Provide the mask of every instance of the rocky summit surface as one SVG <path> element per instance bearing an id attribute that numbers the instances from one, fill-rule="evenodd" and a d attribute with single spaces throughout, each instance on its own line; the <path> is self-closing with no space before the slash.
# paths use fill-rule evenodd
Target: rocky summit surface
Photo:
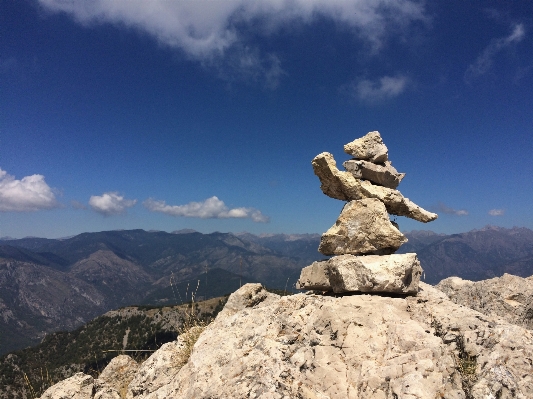
<path id="1" fill-rule="evenodd" d="M 134 374 L 122 373 L 117 377 L 124 385 L 124 374 L 132 378 L 125 396 L 130 399 L 196 398 L 304 398 L 308 399 L 361 398 L 405 399 L 462 398 L 468 399 L 533 398 L 533 332 L 495 316 L 487 315 L 453 302 L 442 291 L 421 282 L 417 296 L 399 297 L 367 294 L 339 296 L 320 295 L 311 292 L 281 297 L 267 292 L 258 284 L 247 284 L 231 295 L 225 310 L 200 334 L 185 365 L 178 360 L 186 349 L 184 337 L 164 346 L 141 365 Z M 61 389 L 69 390 L 69 398 L 94 398 L 115 397 L 117 384 L 113 384 L 105 370 L 106 381 L 92 380 L 78 374 L 74 381 L 64 381 L 50 388 L 43 396 L 50 399 L 63 398 Z M 72 395 L 72 382 L 81 388 L 79 396 Z"/>
<path id="2" fill-rule="evenodd" d="M 481 312 L 485 314 L 502 317 L 511 323 L 519 325 L 529 329 L 533 329 L 533 276 L 525 278 L 508 274 L 504 274 L 504 276 L 475 282 L 462 279 L 458 277 L 452 277 L 442 280 L 436 287 L 448 295 L 453 302 L 463 305 Z"/>

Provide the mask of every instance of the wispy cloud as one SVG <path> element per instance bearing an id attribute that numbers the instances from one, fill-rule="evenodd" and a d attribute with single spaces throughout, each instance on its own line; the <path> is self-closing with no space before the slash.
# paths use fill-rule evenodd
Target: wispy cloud
<path id="1" fill-rule="evenodd" d="M 523 24 L 516 24 L 512 26 L 512 31 L 508 36 L 492 40 L 489 44 L 478 57 L 475 62 L 468 67 L 464 75 L 464 80 L 468 83 L 477 78 L 487 73 L 492 67 L 495 58 L 499 52 L 510 46 L 523 40 L 525 36 L 525 29 Z"/>
<path id="2" fill-rule="evenodd" d="M 262 212 L 254 208 L 247 208 L 243 207 L 230 209 L 226 206 L 224 202 L 214 195 L 202 202 L 193 202 L 183 205 L 167 205 L 165 201 L 157 200 L 150 198 L 142 203 L 149 211 L 164 213 L 176 217 L 211 218 L 218 219 L 229 218 L 249 218 L 256 222 L 268 222 L 269 218 L 261 213 Z"/>
<path id="3" fill-rule="evenodd" d="M 114 215 L 121 214 L 126 212 L 127 208 L 134 206 L 138 200 L 132 200 L 126 199 L 122 196 L 115 192 L 107 192 L 100 196 L 91 196 L 89 200 L 89 204 L 93 210 L 105 216 L 109 216 Z"/>
<path id="4" fill-rule="evenodd" d="M 78 201 L 74 200 L 72 200 L 71 203 L 72 208 L 80 210 L 84 210 L 88 208 L 82 203 Z"/>
<path id="5" fill-rule="evenodd" d="M 375 80 L 362 79 L 357 80 L 344 87 L 343 90 L 348 92 L 352 96 L 362 101 L 373 103 L 393 98 L 398 96 L 405 91 L 408 84 L 408 78 L 405 76 L 385 76 Z"/>
<path id="6" fill-rule="evenodd" d="M 488 214 L 492 216 L 503 216 L 505 214 L 505 210 L 503 209 L 493 209 L 489 210 Z"/>
<path id="7" fill-rule="evenodd" d="M 437 212 L 440 212 L 446 214 L 460 216 L 464 216 L 468 215 L 468 211 L 463 209 L 457 210 L 447 206 L 442 203 L 440 203 L 435 206 L 431 208 Z"/>
<path id="8" fill-rule="evenodd" d="M 9 175 L 6 171 L 0 169 L 0 211 L 5 212 L 13 212 L 35 211 L 55 208 L 60 206 L 56 199 L 52 189 L 46 184 L 44 176 L 36 174 L 24 177 L 20 180 L 16 180 L 14 176 Z"/>
<path id="9" fill-rule="evenodd" d="M 137 28 L 153 36 L 162 44 L 182 50 L 188 57 L 209 65 L 224 65 L 239 69 L 244 75 L 261 74 L 267 85 L 275 87 L 283 71 L 271 54 L 264 56 L 250 38 L 257 34 L 267 36 L 287 26 L 298 24 L 310 24 L 319 18 L 326 18 L 349 29 L 356 35 L 369 43 L 374 50 L 378 51 L 389 34 L 405 28 L 415 21 L 428 21 L 423 2 L 412 0 L 395 1 L 391 0 L 376 1 L 372 0 L 335 0 L 331 1 L 315 0 L 230 0 L 218 1 L 206 0 L 184 1 L 154 0 L 99 0 L 89 1 L 39 0 L 40 4 L 48 10 L 69 14 L 82 24 L 111 23 Z"/>

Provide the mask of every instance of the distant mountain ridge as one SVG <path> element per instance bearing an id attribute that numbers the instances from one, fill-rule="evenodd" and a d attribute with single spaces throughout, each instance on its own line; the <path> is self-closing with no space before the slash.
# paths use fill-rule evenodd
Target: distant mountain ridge
<path id="1" fill-rule="evenodd" d="M 0 354 L 37 342 L 47 333 L 61 329 L 72 329 L 111 309 L 138 304 L 169 305 L 183 302 L 185 293 L 195 293 L 197 299 L 205 299 L 230 293 L 246 282 L 260 282 L 267 287 L 292 291 L 302 268 L 325 257 L 317 251 L 320 240 L 319 234 L 266 234 L 257 236 L 249 233 L 218 233 L 205 234 L 187 230 L 170 233 L 158 231 L 125 230 L 80 234 L 70 238 L 56 240 L 36 237 L 0 241 Z M 453 275 L 475 281 L 500 276 L 507 273 L 525 277 L 533 274 L 533 231 L 526 228 L 504 228 L 487 226 L 465 233 L 448 235 L 425 231 L 414 231 L 405 233 L 409 241 L 399 249 L 399 253 L 416 252 L 424 269 L 424 281 L 433 284 Z"/>
<path id="2" fill-rule="evenodd" d="M 458 276 L 464 279 L 477 281 L 501 276 L 505 273 L 513 274 L 521 277 L 528 277 L 533 274 L 533 231 L 526 228 L 513 227 L 511 229 L 493 226 L 486 226 L 482 228 L 459 234 L 446 235 L 424 232 L 412 232 L 404 233 L 410 240 L 399 249 L 398 253 L 416 252 L 425 272 L 425 283 L 436 284 L 443 279 L 452 276 Z"/>
<path id="3" fill-rule="evenodd" d="M 269 287 L 290 290 L 299 275 L 300 269 L 313 261 L 323 257 L 315 250 L 319 244 L 306 236 L 288 241 L 283 235 L 266 239 L 245 239 L 229 233 L 202 234 L 197 232 L 181 232 L 177 234 L 139 230 L 81 233 L 71 238 L 58 240 L 32 237 L 0 241 L 0 354 L 38 342 L 46 333 L 60 329 L 72 329 L 109 310 L 124 306 L 138 304 L 172 304 L 181 303 L 180 299 L 194 292 L 198 299 L 205 299 L 230 293 L 246 282 L 260 282 Z"/>

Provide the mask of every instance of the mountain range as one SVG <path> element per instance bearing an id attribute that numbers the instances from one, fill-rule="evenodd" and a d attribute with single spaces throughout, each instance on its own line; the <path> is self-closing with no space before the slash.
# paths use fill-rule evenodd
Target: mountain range
<path id="1" fill-rule="evenodd" d="M 192 299 L 201 300 L 229 294 L 247 282 L 260 282 L 266 287 L 292 292 L 301 268 L 326 257 L 317 252 L 320 234 L 288 235 L 284 234 L 258 235 L 247 233 L 221 233 L 203 234 L 190 230 L 182 230 L 171 233 L 139 230 L 125 230 L 82 234 L 64 239 L 48 239 L 32 237 L 0 240 L 0 355 L 39 342 L 50 332 L 62 330 L 72 330 L 109 310 L 131 305 L 167 305 L 184 303 Z M 475 281 L 509 273 L 525 277 L 533 274 L 533 231 L 526 228 L 504 228 L 489 226 L 482 229 L 459 234 L 448 235 L 425 231 L 414 231 L 405 233 L 409 241 L 400 248 L 399 253 L 416 252 L 424 269 L 424 281 L 433 285 L 450 276 L 456 276 Z"/>

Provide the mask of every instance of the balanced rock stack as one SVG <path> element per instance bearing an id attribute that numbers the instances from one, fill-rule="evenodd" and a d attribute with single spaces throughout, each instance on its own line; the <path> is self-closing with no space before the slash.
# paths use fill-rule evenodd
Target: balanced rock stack
<path id="1" fill-rule="evenodd" d="M 389 214 L 408 217 L 426 223 L 436 219 L 438 215 L 425 210 L 403 196 L 396 188 L 406 174 L 397 172 L 388 159 L 388 151 L 378 131 L 374 131 L 344 146 L 344 151 L 355 158 L 343 163 L 346 172 L 338 170 L 332 154 L 325 152 L 315 157 L 312 162 L 315 174 L 320 178 L 322 192 L 330 197 L 347 202 L 335 224 L 322 237 L 318 251 L 332 258 L 316 262 L 303 269 L 296 285 L 298 289 L 329 291 L 336 293 L 355 292 L 413 294 L 417 293 L 422 269 L 415 253 L 395 254 L 395 251 L 408 239 L 399 231 L 397 223 L 389 221 Z"/>

